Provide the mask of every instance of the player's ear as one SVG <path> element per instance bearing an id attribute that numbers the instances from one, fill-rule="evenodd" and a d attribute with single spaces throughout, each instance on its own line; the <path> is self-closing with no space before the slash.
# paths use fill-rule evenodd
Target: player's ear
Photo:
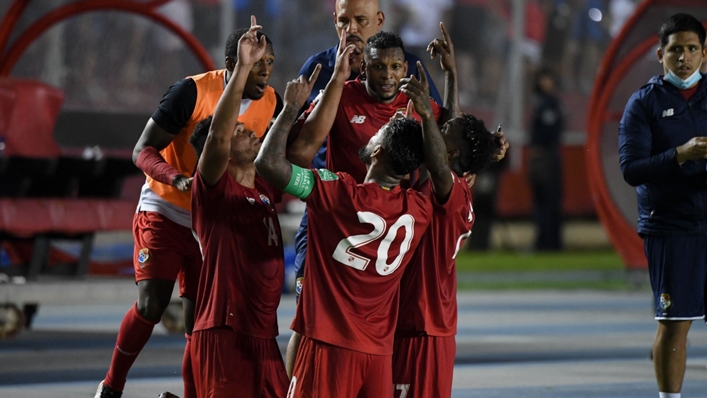
<path id="1" fill-rule="evenodd" d="M 447 150 L 448 155 L 448 159 L 450 164 L 458 158 L 460 154 L 460 151 L 457 149 L 453 149 L 448 151 Z"/>
<path id="2" fill-rule="evenodd" d="M 383 152 L 382 146 L 380 144 L 376 144 L 378 145 L 375 145 L 371 153 L 371 159 L 380 157 Z"/>
<path id="3" fill-rule="evenodd" d="M 232 57 L 227 56 L 225 59 L 225 65 L 226 69 L 230 72 L 233 72 L 236 63 L 230 58 Z"/>
<path id="4" fill-rule="evenodd" d="M 366 76 L 366 64 L 364 59 L 361 60 L 360 69 L 360 74 L 362 78 L 365 78 Z"/>
<path id="5" fill-rule="evenodd" d="M 407 75 L 408 69 L 408 62 L 406 59 L 404 63 L 404 68 L 405 70 L 403 76 L 409 76 Z M 417 72 L 421 73 L 419 74 L 425 73 L 424 70 L 422 70 Z"/>
<path id="6" fill-rule="evenodd" d="M 661 47 L 659 45 L 656 52 L 658 60 L 661 63 L 663 63 L 663 52 Z"/>
<path id="7" fill-rule="evenodd" d="M 381 30 L 384 24 L 385 18 L 385 13 L 384 15 L 383 11 L 378 11 L 377 15 L 376 16 L 376 21 L 378 28 L 379 32 Z"/>

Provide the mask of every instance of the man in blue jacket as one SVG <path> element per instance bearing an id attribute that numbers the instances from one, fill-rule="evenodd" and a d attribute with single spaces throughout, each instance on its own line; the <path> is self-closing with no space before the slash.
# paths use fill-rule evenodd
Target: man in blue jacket
<path id="1" fill-rule="evenodd" d="M 704 27 L 696 18 L 687 14 L 675 14 L 663 23 L 659 33 L 660 47 L 657 52 L 659 62 L 663 65 L 664 75 L 655 76 L 629 99 L 619 126 L 619 145 L 621 169 L 625 180 L 637 189 L 639 217 L 638 232 L 643 238 L 655 302 L 658 327 L 652 351 L 660 397 L 679 398 L 685 370 L 687 337 L 692 321 L 705 318 L 705 282 L 707 278 L 707 178 L 706 166 L 707 150 L 707 126 L 707 80 L 700 72 L 700 67 L 707 54 L 704 46 L 706 35 Z"/>

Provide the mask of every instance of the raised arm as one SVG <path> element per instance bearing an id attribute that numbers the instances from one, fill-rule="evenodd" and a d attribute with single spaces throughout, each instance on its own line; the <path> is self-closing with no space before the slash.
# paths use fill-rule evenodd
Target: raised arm
<path id="1" fill-rule="evenodd" d="M 443 111 L 441 119 L 442 122 L 461 116 L 461 108 L 458 93 L 458 87 L 456 65 L 454 47 L 451 39 L 444 25 L 441 21 L 440 26 L 443 38 L 441 40 L 436 38 L 428 45 L 427 49 L 432 59 L 439 55 L 440 65 L 445 74 L 445 86 L 443 107 Z"/>
<path id="2" fill-rule="evenodd" d="M 429 86 L 426 75 L 422 74 L 419 82 L 414 76 L 402 79 L 401 91 L 408 95 L 416 112 L 421 116 L 425 163 L 433 188 L 436 198 L 442 202 L 446 200 L 453 186 L 452 172 L 449 166 L 446 145 L 437 124 L 429 99 Z M 408 114 L 410 114 L 410 105 L 408 105 Z M 421 63 L 418 63 L 418 68 L 421 68 Z"/>
<path id="3" fill-rule="evenodd" d="M 215 185 L 227 170 L 231 146 L 231 142 L 238 120 L 242 95 L 250 71 L 255 63 L 260 60 L 265 52 L 266 44 L 265 36 L 261 36 L 260 40 L 257 39 L 257 33 L 262 27 L 256 24 L 255 16 L 251 16 L 251 28 L 239 39 L 237 61 L 234 72 L 217 104 L 207 138 L 198 165 L 199 172 L 205 183 L 211 186 Z"/>
<path id="4" fill-rule="evenodd" d="M 308 99 L 309 95 L 321 69 L 321 65 L 317 65 L 313 73 L 308 79 L 301 75 L 298 79 L 288 82 L 286 88 L 284 96 L 284 108 L 275 121 L 264 141 L 255 162 L 256 171 L 264 178 L 280 189 L 287 188 L 293 175 L 293 164 L 287 159 L 286 154 L 287 141 L 289 130 L 299 114 L 299 110 Z"/>
<path id="5" fill-rule="evenodd" d="M 321 97 L 302 127 L 296 139 L 287 150 L 287 157 L 294 163 L 302 165 L 309 165 L 326 138 L 335 120 L 345 81 L 351 75 L 350 58 L 355 45 L 346 45 L 346 33 L 342 31 L 334 72 Z"/>

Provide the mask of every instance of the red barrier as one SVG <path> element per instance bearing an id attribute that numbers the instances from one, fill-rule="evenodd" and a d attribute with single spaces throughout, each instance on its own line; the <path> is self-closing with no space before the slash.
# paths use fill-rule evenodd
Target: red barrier
<path id="1" fill-rule="evenodd" d="M 215 66 L 207 51 L 194 36 L 166 17 L 156 12 L 156 7 L 167 2 L 169 0 L 159 0 L 143 3 L 125 0 L 85 0 L 65 5 L 56 9 L 42 17 L 29 27 L 23 33 L 13 44 L 0 61 L 0 76 L 7 76 L 25 51 L 41 34 L 56 24 L 68 18 L 95 11 L 116 10 L 138 15 L 148 18 L 167 28 L 183 40 L 188 47 L 196 56 L 205 70 L 214 70 Z M 12 15 L 8 14 L 3 21 L 3 30 L 0 30 L 0 40 L 7 29 L 11 29 L 19 18 L 23 8 L 22 0 L 16 0 L 15 4 L 11 7 Z M 10 32 L 6 32 L 8 37 Z M 4 44 L 1 40 L 0 44 Z"/>

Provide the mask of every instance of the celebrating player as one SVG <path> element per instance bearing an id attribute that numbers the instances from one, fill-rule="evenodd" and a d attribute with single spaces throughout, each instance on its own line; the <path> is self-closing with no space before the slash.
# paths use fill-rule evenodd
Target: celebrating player
<path id="1" fill-rule="evenodd" d="M 128 371 L 151 335 L 170 301 L 175 279 L 179 279 L 180 295 L 183 299 L 187 341 L 182 369 L 185 388 L 184 398 L 191 398 L 195 396 L 191 367 L 189 343 L 193 324 L 194 300 L 196 296 L 202 257 L 191 231 L 191 196 L 189 192 L 197 160 L 196 154 L 188 141 L 197 123 L 212 114 L 236 64 L 238 40 L 246 29 L 232 33 L 226 43 L 225 68 L 186 78 L 174 84 L 164 96 L 157 110 L 148 122 L 134 149 L 133 160 L 146 174 L 147 180 L 143 187 L 133 222 L 133 232 L 135 243 L 134 261 L 135 277 L 139 293 L 137 303 L 125 315 L 120 328 L 109 369 L 105 378 L 99 385 L 95 398 L 119 398 L 122 394 Z M 267 84 L 273 69 L 274 55 L 271 42 L 266 36 L 267 45 L 265 53 L 251 70 L 243 94 L 244 104 L 239 120 L 259 137 L 264 134 L 271 120 L 279 111 L 281 99 Z"/>
<path id="2" fill-rule="evenodd" d="M 191 346 L 197 396 L 201 398 L 232 397 L 235 392 L 244 397 L 281 397 L 285 395 L 288 381 L 283 361 L 275 338 L 278 333 L 276 312 L 284 282 L 284 265 L 281 232 L 274 206 L 281 196 L 280 191 L 256 175 L 253 163 L 261 144 L 255 133 L 247 129 L 237 119 L 242 95 L 250 71 L 266 51 L 265 37 L 256 38 L 259 28 L 253 16 L 250 30 L 240 38 L 234 74 L 218 104 L 212 120 L 207 119 L 198 125 L 191 139 L 195 149 L 201 153 L 192 189 L 192 223 L 201 245 L 204 258 L 196 303 L 194 328 Z"/>
<path id="3" fill-rule="evenodd" d="M 285 96 L 285 106 L 266 139 L 256 161 L 256 168 L 259 174 L 287 192 L 306 201 L 309 208 L 309 239 L 305 276 L 309 287 L 302 292 L 292 328 L 303 336 L 287 396 L 355 397 L 359 396 L 392 397 L 392 346 L 397 307 L 397 291 L 401 275 L 430 220 L 431 205 L 428 198 L 415 191 L 402 189 L 399 185 L 402 178 L 420 165 L 423 159 L 421 126 L 412 119 L 396 119 L 386 124 L 373 136 L 359 153 L 368 169 L 361 185 L 347 173 L 334 173 L 326 169 L 313 170 L 300 168 L 286 160 L 287 134 L 309 92 L 303 77 L 289 83 Z M 347 58 L 351 47 L 342 46 L 343 50 L 337 62 Z M 321 143 L 311 142 L 315 149 Z"/>
<path id="4" fill-rule="evenodd" d="M 360 184 L 366 174 L 366 167 L 359 159 L 356 150 L 366 145 L 370 138 L 399 111 L 404 111 L 407 105 L 408 97 L 398 89 L 402 78 L 409 75 L 402 40 L 395 34 L 388 32 L 380 32 L 369 38 L 364 51 L 364 61 L 361 65 L 361 78 L 349 81 L 352 60 L 350 55 L 355 49 L 355 45 L 347 43 L 346 34 L 342 33 L 334 73 L 322 94 L 320 99 L 315 101 L 305 113 L 298 123 L 301 127 L 299 134 L 288 151 L 288 159 L 302 167 L 308 167 L 320 147 L 322 141 L 328 137 L 327 168 L 334 171 L 342 171 L 351 175 Z M 299 335 L 295 332 L 288 347 L 286 363 L 290 374 L 293 366 L 298 343 Z M 444 120 L 443 110 L 433 100 L 429 99 L 438 120 Z M 298 270 L 298 291 L 305 287 L 303 267 Z"/>
<path id="5" fill-rule="evenodd" d="M 462 115 L 447 122 L 440 133 L 429 104 L 427 79 L 406 78 L 400 90 L 408 95 L 423 123 L 423 135 L 428 179 L 424 173 L 415 187 L 432 199 L 433 217 L 428 231 L 423 238 L 401 280 L 400 307 L 396 330 L 393 363 L 393 382 L 397 395 L 412 398 L 450 397 L 452 392 L 452 379 L 456 346 L 455 340 L 457 321 L 456 277 L 455 258 L 465 239 L 469 237 L 474 220 L 471 193 L 467 182 L 463 177 L 465 173 L 476 174 L 493 160 L 501 160 L 508 145 L 503 136 L 495 137 L 485 127 L 484 122 L 471 115 Z M 452 43 L 442 23 L 443 40 L 435 39 L 428 47 L 433 56 L 439 55 L 447 86 L 456 86 L 456 69 Z M 446 87 L 446 93 L 456 92 L 456 87 Z"/>

